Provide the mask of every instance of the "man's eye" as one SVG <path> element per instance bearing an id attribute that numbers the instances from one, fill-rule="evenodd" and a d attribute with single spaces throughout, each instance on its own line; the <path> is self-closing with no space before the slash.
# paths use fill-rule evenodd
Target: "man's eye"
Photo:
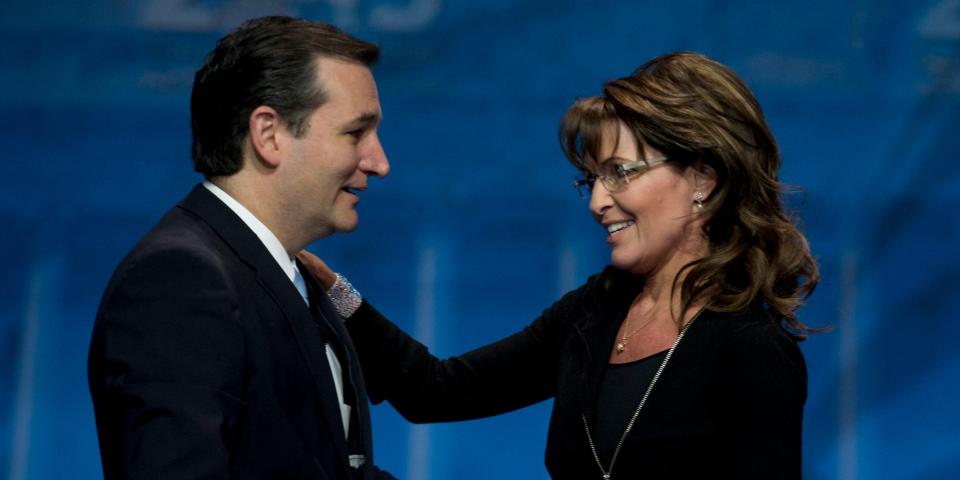
<path id="1" fill-rule="evenodd" d="M 359 140 L 363 135 L 365 131 L 361 129 L 356 129 L 358 130 L 352 130 L 347 132 L 347 134 L 357 140 Z"/>

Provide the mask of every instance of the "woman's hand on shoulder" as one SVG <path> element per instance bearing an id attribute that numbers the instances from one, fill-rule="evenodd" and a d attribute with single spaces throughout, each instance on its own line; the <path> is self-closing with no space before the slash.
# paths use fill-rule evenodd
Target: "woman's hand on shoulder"
<path id="1" fill-rule="evenodd" d="M 330 289 L 336 281 L 336 273 L 332 270 L 317 256 L 303 249 L 297 256 L 297 257 L 312 275 L 320 282 L 324 289 Z"/>

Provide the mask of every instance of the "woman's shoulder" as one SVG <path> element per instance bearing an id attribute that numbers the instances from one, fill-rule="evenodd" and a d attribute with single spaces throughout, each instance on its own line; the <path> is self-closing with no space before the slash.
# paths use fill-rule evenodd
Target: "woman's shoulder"
<path id="1" fill-rule="evenodd" d="M 734 312 L 721 312 L 705 311 L 700 320 L 703 334 L 713 337 L 719 355 L 738 361 L 760 362 L 767 360 L 779 359 L 798 366 L 803 364 L 803 357 L 796 338 L 781 321 L 776 318 L 761 305 L 754 304 L 743 310 Z"/>
<path id="2" fill-rule="evenodd" d="M 754 306 L 742 312 L 727 312 L 709 316 L 704 325 L 713 329 L 716 336 L 711 364 L 712 376 L 725 393 L 736 398 L 741 395 L 766 399 L 772 405 L 802 405 L 807 394 L 807 372 L 805 360 L 797 341 L 777 318 L 760 306 Z"/>
<path id="3" fill-rule="evenodd" d="M 712 310 L 708 307 L 699 315 L 698 321 L 708 324 L 710 329 L 721 335 L 735 337 L 780 337 L 793 338 L 782 322 L 777 319 L 761 304 L 754 303 L 741 310 L 735 311 L 720 311 Z"/>

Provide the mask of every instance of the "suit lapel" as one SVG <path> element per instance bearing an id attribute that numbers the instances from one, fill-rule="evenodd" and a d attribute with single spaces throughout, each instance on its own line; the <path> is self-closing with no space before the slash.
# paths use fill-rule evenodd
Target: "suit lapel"
<path id="1" fill-rule="evenodd" d="M 255 271 L 258 284 L 273 301 L 287 320 L 305 363 L 314 381 L 314 388 L 327 425 L 325 429 L 336 447 L 340 458 L 346 459 L 348 455 L 338 401 L 330 367 L 326 357 L 324 346 L 318 342 L 315 322 L 306 304 L 295 287 L 259 239 L 239 217 L 202 185 L 198 185 L 181 203 L 180 207 L 197 215 L 215 231 L 243 262 Z"/>

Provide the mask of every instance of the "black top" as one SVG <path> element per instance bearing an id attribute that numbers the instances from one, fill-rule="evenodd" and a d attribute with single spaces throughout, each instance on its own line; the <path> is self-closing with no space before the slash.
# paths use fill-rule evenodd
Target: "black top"
<path id="1" fill-rule="evenodd" d="M 467 353 L 444 360 L 432 356 L 426 348 L 395 327 L 365 302 L 346 325 L 358 350 L 371 401 L 389 400 L 402 415 L 414 422 L 452 421 L 492 416 L 554 397 L 545 456 L 546 466 L 552 478 L 581 480 L 601 477 L 589 448 L 581 416 L 586 414 L 591 425 L 602 378 L 621 322 L 642 286 L 642 280 L 610 267 L 558 301 L 520 332 Z M 691 325 L 670 360 L 623 447 L 611 480 L 675 478 L 800 479 L 801 414 L 806 396 L 806 366 L 796 342 L 763 307 L 756 305 L 741 312 L 722 313 L 705 310 Z"/>
<path id="2" fill-rule="evenodd" d="M 651 381 L 666 355 L 667 350 L 632 362 L 617 364 L 609 364 L 603 375 L 594 412 L 595 423 L 590 426 L 599 458 L 605 469 L 609 467 L 616 446 L 622 437 L 629 420 L 634 414 Z"/>

